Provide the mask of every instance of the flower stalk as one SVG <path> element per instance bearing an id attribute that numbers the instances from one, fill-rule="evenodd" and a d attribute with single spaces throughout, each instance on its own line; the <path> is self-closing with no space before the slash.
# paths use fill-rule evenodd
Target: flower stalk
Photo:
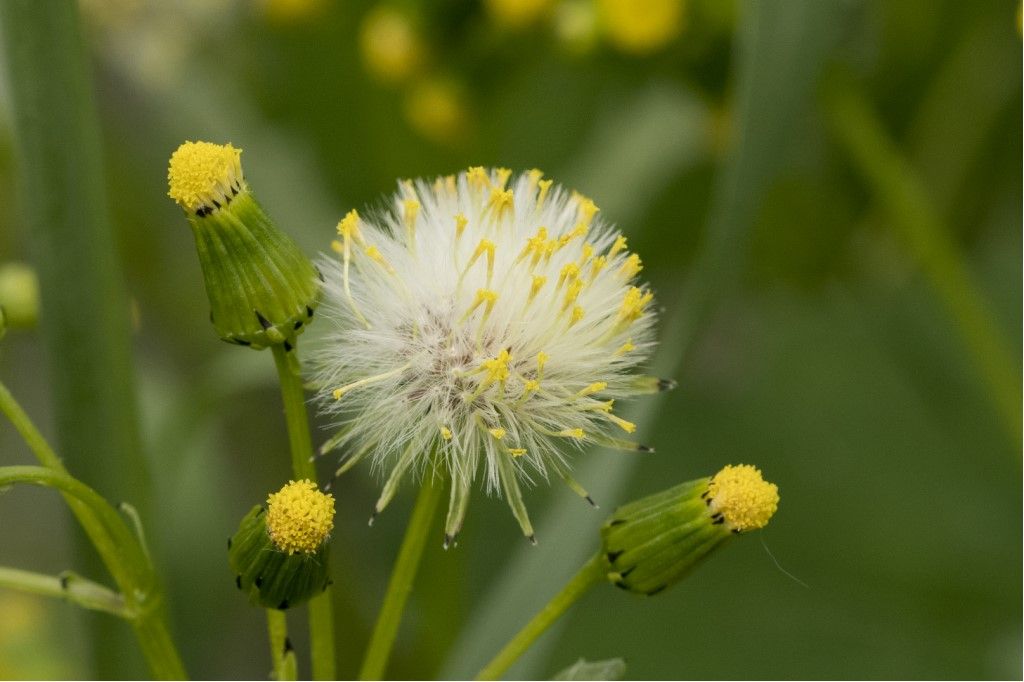
<path id="1" fill-rule="evenodd" d="M 282 343 L 271 346 L 280 385 L 289 439 L 293 474 L 298 479 L 317 480 L 302 381 L 294 351 L 287 351 Z M 335 678 L 336 665 L 333 606 L 329 587 L 309 601 L 309 625 L 311 644 L 311 654 L 313 678 L 317 680 L 331 680 Z"/>
<path id="2" fill-rule="evenodd" d="M 154 677 L 163 680 L 185 679 L 186 674 L 167 627 L 162 592 L 151 565 L 139 541 L 113 508 L 94 490 L 64 472 L 45 467 L 29 466 L 0 467 L 0 487 L 18 484 L 32 484 L 53 488 L 80 503 L 85 512 L 80 518 L 92 537 L 102 538 L 95 546 L 121 590 L 126 616 L 134 629 L 140 646 Z"/>
<path id="3" fill-rule="evenodd" d="M 0 567 L 0 587 L 53 598 L 62 599 L 87 609 L 104 612 L 128 620 L 131 616 L 125 605 L 123 597 L 106 587 L 68 571 L 57 576 L 53 576 L 7 567 Z"/>
<path id="4" fill-rule="evenodd" d="M 542 634 L 572 605 L 595 585 L 605 580 L 605 568 L 601 555 L 595 554 L 535 616 L 528 622 L 476 676 L 476 680 L 497 680 L 534 642 Z"/>
<path id="5" fill-rule="evenodd" d="M 273 665 L 273 678 L 279 682 L 297 680 L 296 661 L 294 651 L 287 633 L 287 621 L 285 612 L 274 609 L 267 609 L 266 614 Z"/>
<path id="6" fill-rule="evenodd" d="M 596 583 L 607 581 L 619 588 L 640 595 L 653 596 L 678 582 L 715 549 L 737 535 L 764 527 L 776 512 L 779 499 L 777 486 L 764 480 L 759 470 L 750 465 L 728 465 L 711 477 L 693 480 L 624 505 L 615 510 L 602 527 L 602 547 L 543 609 L 528 622 L 478 674 L 478 680 L 496 680 L 574 603 Z"/>
<path id="7" fill-rule="evenodd" d="M 442 497 L 443 487 L 438 481 L 425 480 L 422 484 L 401 546 L 359 675 L 359 680 L 377 680 L 383 677 L 409 595 L 411 591 L 431 526 Z"/>

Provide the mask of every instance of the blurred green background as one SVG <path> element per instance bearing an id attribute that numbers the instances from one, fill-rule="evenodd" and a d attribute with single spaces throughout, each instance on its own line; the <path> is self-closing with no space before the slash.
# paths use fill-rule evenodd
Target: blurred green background
<path id="1" fill-rule="evenodd" d="M 648 600 L 605 587 L 592 591 L 510 674 L 541 679 L 583 658 L 625 658 L 630 678 L 1021 678 L 1021 6 L 1009 0 L 760 0 L 456 0 L 376 2 L 333 0 L 83 0 L 80 6 L 102 129 L 107 193 L 131 307 L 132 344 L 143 444 L 154 491 L 147 527 L 168 585 L 174 628 L 192 676 L 264 678 L 270 667 L 263 616 L 234 591 L 223 544 L 247 508 L 289 477 L 287 445 L 270 355 L 226 346 L 213 333 L 191 236 L 178 208 L 166 196 L 166 158 L 186 138 L 230 142 L 244 149 L 245 172 L 267 210 L 311 255 L 326 248 L 342 212 L 381 200 L 398 178 L 451 173 L 470 164 L 536 168 L 589 195 L 628 236 L 665 311 L 656 371 L 680 380 L 676 392 L 634 406 L 642 433 L 658 452 L 641 458 L 596 451 L 577 459 L 578 477 L 603 507 L 596 513 L 560 486 L 540 486 L 528 494 L 540 546 L 526 544 L 501 501 L 477 496 L 457 550 L 429 544 L 391 668 L 394 677 L 471 676 L 597 547 L 599 522 L 621 502 L 738 462 L 756 463 L 782 490 L 781 510 L 766 530 L 727 547 L 678 587 Z M 360 466 L 338 482 L 334 562 L 340 676 L 354 676 L 411 506 L 411 484 L 372 529 L 365 524 L 380 482 Z M 145 674 L 130 638 L 121 668 L 95 667 L 86 618 L 74 607 L 0 590 L 0 678 Z M 0 495 L 0 563 L 51 573 L 94 565 L 76 549 L 79 531 L 51 491 L 18 489 Z M 54 397 L 38 329 L 11 331 L 0 348 L 0 375 L 49 433 Z M 8 85 L 0 81 L 0 263 L 32 260 L 25 221 L 34 208 L 20 201 Z M 0 464 L 28 463 L 32 458 L 7 423 L 0 425 Z M 134 497 L 72 460 L 71 471 L 110 496 Z M 304 619 L 292 615 L 293 636 L 302 652 Z"/>

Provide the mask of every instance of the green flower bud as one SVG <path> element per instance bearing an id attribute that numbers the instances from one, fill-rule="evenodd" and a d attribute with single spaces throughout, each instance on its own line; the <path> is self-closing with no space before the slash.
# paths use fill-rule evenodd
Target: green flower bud
<path id="1" fill-rule="evenodd" d="M 625 505 L 616 510 L 602 528 L 603 553 L 609 581 L 622 589 L 648 595 L 656 594 L 683 578 L 698 562 L 733 535 L 765 526 L 776 511 L 779 499 L 777 486 L 764 480 L 759 470 L 749 465 L 725 466 L 713 477 L 694 480 Z"/>
<path id="2" fill-rule="evenodd" d="M 39 286 L 35 271 L 25 263 L 12 262 L 0 266 L 0 305 L 5 309 L 7 325 L 12 328 L 31 328 L 35 326 L 38 320 L 40 304 L 39 299 Z"/>
<path id="3" fill-rule="evenodd" d="M 304 602 L 327 588 L 330 582 L 327 570 L 328 541 L 335 511 L 333 496 L 319 491 L 314 483 L 305 480 L 288 482 L 279 492 L 269 495 L 266 508 L 257 505 L 243 519 L 237 532 L 229 541 L 229 563 L 235 574 L 236 586 L 247 594 L 251 603 L 268 608 L 286 609 Z"/>
<path id="4" fill-rule="evenodd" d="M 171 156 L 168 175 L 170 195 L 185 211 L 192 229 L 211 307 L 211 320 L 222 340 L 259 349 L 272 344 L 283 344 L 288 348 L 312 317 L 316 306 L 320 283 L 316 269 L 294 242 L 274 225 L 254 198 L 243 176 L 240 160 L 241 151 L 229 145 L 218 145 L 206 142 L 185 142 Z"/>

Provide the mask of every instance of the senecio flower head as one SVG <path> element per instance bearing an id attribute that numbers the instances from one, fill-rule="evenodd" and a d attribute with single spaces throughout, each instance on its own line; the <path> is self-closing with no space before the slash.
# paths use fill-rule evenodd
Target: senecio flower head
<path id="1" fill-rule="evenodd" d="M 589 198 L 555 185 L 537 169 L 514 177 L 510 170 L 474 167 L 453 177 L 401 182 L 387 209 L 367 219 L 352 210 L 339 224 L 334 256 L 323 258 L 324 299 L 330 331 L 312 357 L 322 412 L 336 418 L 341 429 L 321 450 L 345 447 L 348 453 L 339 473 L 366 457 L 390 472 L 374 513 L 389 503 L 402 477 L 433 470 L 452 480 L 445 545 L 460 531 L 472 484 L 479 475 L 487 491 L 502 493 L 525 534 L 532 542 L 534 534 L 521 495 L 520 482 L 557 475 L 588 501 L 587 493 L 571 478 L 568 451 L 593 443 L 630 451 L 651 450 L 625 439 L 637 427 L 616 414 L 619 399 L 668 387 L 669 383 L 634 373 L 653 349 L 653 293 L 636 279 L 642 262 Z"/>

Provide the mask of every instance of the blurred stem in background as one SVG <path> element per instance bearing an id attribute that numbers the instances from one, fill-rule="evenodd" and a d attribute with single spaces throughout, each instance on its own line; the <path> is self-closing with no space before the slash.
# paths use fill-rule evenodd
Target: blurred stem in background
<path id="1" fill-rule="evenodd" d="M 135 536 L 124 521 L 102 496 L 64 471 L 48 467 L 26 466 L 0 467 L 0 488 L 18 484 L 40 485 L 58 490 L 67 498 L 72 498 L 87 511 L 80 519 L 90 537 L 99 538 L 95 546 L 121 590 L 119 597 L 124 603 L 124 616 L 133 627 L 153 677 L 162 680 L 184 680 L 186 675 L 167 626 L 162 591 L 140 534 Z M 7 585 L 40 593 L 40 580 L 27 580 L 29 575 L 13 576 L 9 570 Z M 58 578 L 62 591 L 70 591 L 71 581 L 67 575 L 63 580 Z M 124 650 L 116 650 L 116 654 L 123 656 Z M 100 587 L 90 583 L 93 588 Z"/>
<path id="2" fill-rule="evenodd" d="M 288 350 L 281 344 L 273 344 L 272 350 L 281 388 L 291 452 L 292 469 L 296 480 L 307 479 L 317 483 L 317 474 L 314 462 L 309 423 L 301 376 L 296 358 L 296 349 Z M 313 680 L 331 680 L 335 678 L 336 667 L 333 608 L 331 592 L 330 588 L 312 598 L 308 603 L 312 670 Z M 281 652 L 275 651 L 273 655 L 275 662 Z M 268 616 L 270 627 L 274 627 L 273 619 Z"/>
<path id="3" fill-rule="evenodd" d="M 104 612 L 122 618 L 128 618 L 129 614 L 120 595 L 103 586 L 70 572 L 65 572 L 58 576 L 49 576 L 7 567 L 0 567 L 0 587 L 11 589 L 47 597 L 66 600 L 84 608 Z"/>
<path id="4" fill-rule="evenodd" d="M 442 496 L 443 488 L 438 481 L 424 480 L 421 484 L 419 493 L 389 581 L 386 593 L 359 674 L 360 680 L 377 680 L 383 678 L 408 598 L 412 588 L 432 522 Z"/>
<path id="5" fill-rule="evenodd" d="M 149 512 L 149 482 L 138 440 L 127 301 L 107 209 L 98 122 L 91 90 L 90 63 L 81 39 L 77 4 L 72 0 L 4 0 L 0 5 L 0 21 L 12 99 L 14 140 L 16 144 L 27 236 L 40 279 L 43 331 L 48 355 L 58 446 L 70 467 L 107 497 L 130 500 L 146 517 Z M 137 676 L 140 672 L 124 652 L 124 631 L 116 621 L 94 616 L 90 621 L 94 669 L 86 677 L 116 678 Z M 79 552 L 91 573 L 99 565 L 88 550 Z"/>
<path id="6" fill-rule="evenodd" d="M 1019 444 L 1021 417 L 1020 372 L 1000 332 L 990 307 L 971 276 L 917 173 L 898 151 L 859 87 L 848 74 L 835 73 L 824 93 L 827 119 L 835 136 L 850 158 L 855 170 L 861 175 L 911 255 L 924 272 L 932 288 L 953 319 L 964 344 L 989 391 L 993 404 L 1008 435 L 1015 444 Z"/>
<path id="7" fill-rule="evenodd" d="M 497 680 L 533 643 L 542 634 L 573 604 L 592 587 L 606 580 L 606 569 L 599 554 L 595 554 L 531 620 L 525 625 L 477 675 L 476 680 Z"/>

